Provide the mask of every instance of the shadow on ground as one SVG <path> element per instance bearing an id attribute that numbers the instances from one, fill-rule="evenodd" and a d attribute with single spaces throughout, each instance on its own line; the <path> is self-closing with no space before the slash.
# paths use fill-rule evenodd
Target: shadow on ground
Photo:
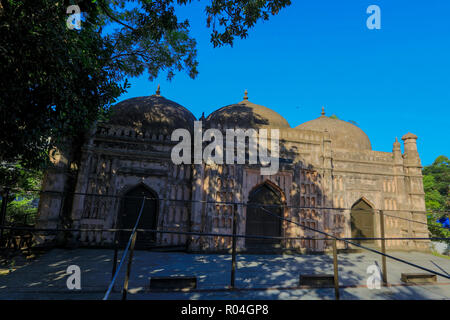
<path id="1" fill-rule="evenodd" d="M 261 255 L 241 254 L 237 256 L 236 291 L 225 290 L 230 285 L 231 263 L 231 256 L 223 254 L 200 254 L 136 251 L 133 260 L 130 282 L 130 299 L 334 299 L 334 290 L 326 288 L 318 289 L 298 289 L 300 274 L 333 274 L 333 261 L 331 255 Z M 112 271 L 113 251 L 105 249 L 76 249 L 72 250 L 54 249 L 21 266 L 11 266 L 11 273 L 0 275 L 0 299 L 102 299 L 111 279 Z M 450 280 L 439 277 L 437 285 L 415 286 L 399 286 L 370 290 L 366 287 L 368 276 L 367 267 L 374 264 L 381 265 L 381 258 L 374 253 L 346 253 L 338 255 L 341 299 L 450 299 L 450 285 L 443 284 Z M 190 292 L 149 292 L 149 279 L 153 276 L 197 276 L 199 290 Z M 450 260 L 423 253 L 399 253 L 392 254 L 439 272 L 450 270 Z M 388 282 L 395 285 L 401 284 L 400 277 L 402 272 L 421 272 L 414 268 L 388 259 Z M 68 290 L 66 283 L 68 276 L 65 271 L 71 265 L 78 265 L 81 270 L 81 290 Z M 120 291 L 123 285 L 127 262 L 126 260 L 118 276 L 112 299 L 120 299 Z"/>

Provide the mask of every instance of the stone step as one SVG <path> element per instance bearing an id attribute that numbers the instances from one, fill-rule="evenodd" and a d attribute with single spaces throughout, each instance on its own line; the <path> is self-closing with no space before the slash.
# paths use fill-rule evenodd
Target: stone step
<path id="1" fill-rule="evenodd" d="M 401 281 L 407 283 L 433 283 L 437 282 L 437 276 L 429 273 L 402 273 L 401 276 Z"/>
<path id="2" fill-rule="evenodd" d="M 324 287 L 334 287 L 334 275 L 326 274 L 302 274 L 304 275 L 300 275 L 300 280 L 299 282 L 300 286 Z"/>
<path id="3" fill-rule="evenodd" d="M 150 290 L 173 290 L 194 289 L 197 287 L 197 277 L 193 276 L 170 276 L 168 277 L 151 277 L 150 282 Z"/>

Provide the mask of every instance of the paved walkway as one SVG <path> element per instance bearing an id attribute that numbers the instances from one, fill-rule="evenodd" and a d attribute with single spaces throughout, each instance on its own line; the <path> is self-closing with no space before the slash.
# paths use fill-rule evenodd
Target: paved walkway
<path id="1" fill-rule="evenodd" d="M 332 255 L 238 255 L 237 261 L 236 284 L 237 290 L 231 291 L 225 289 L 230 283 L 231 255 L 212 254 L 164 253 L 158 252 L 136 251 L 133 263 L 130 282 L 130 299 L 334 299 L 334 289 L 298 289 L 299 274 L 333 274 Z M 113 251 L 104 249 L 80 249 L 70 250 L 54 249 L 44 254 L 27 264 L 17 267 L 8 274 L 0 274 L 0 299 L 101 299 L 111 279 Z M 416 286 L 404 286 L 400 280 L 401 272 L 421 273 L 422 271 L 388 258 L 388 281 L 392 287 L 371 290 L 367 288 L 367 268 L 371 265 L 381 265 L 381 257 L 373 253 L 348 253 L 339 255 L 339 276 L 342 299 L 450 299 L 450 280 L 439 276 L 437 284 Z M 198 290 L 190 292 L 148 292 L 150 276 L 174 276 L 198 276 Z M 444 274 L 450 273 L 450 260 L 423 253 L 389 252 L 393 256 L 404 259 Z M 66 270 L 69 265 L 78 265 L 81 270 L 81 290 L 75 291 L 68 290 L 66 284 L 67 277 Z M 125 263 L 117 280 L 116 291 L 112 294 L 111 299 L 119 299 L 126 267 Z"/>

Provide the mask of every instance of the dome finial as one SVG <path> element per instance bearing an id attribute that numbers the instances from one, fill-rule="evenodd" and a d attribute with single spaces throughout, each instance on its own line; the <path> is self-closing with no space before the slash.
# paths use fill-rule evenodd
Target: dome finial
<path id="1" fill-rule="evenodd" d="M 245 89 L 244 96 L 243 100 L 244 98 L 244 100 L 248 100 L 248 93 L 247 89 Z"/>
<path id="2" fill-rule="evenodd" d="M 325 110 L 324 106 L 322 106 L 322 110 L 321 115 L 324 116 L 325 116 Z"/>
<path id="3" fill-rule="evenodd" d="M 160 96 L 160 84 L 158 84 L 156 91 L 156 95 L 159 96 Z"/>

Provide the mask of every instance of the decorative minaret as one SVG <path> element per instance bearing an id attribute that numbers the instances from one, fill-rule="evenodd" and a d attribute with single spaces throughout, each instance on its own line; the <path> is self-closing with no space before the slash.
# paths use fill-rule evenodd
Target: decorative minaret
<path id="1" fill-rule="evenodd" d="M 402 151 L 401 150 L 401 145 L 397 138 L 397 136 L 393 145 L 393 170 L 394 176 L 393 176 L 395 187 L 395 191 L 397 202 L 398 207 L 404 208 L 408 208 L 410 201 L 409 196 L 405 190 L 410 189 L 406 187 L 406 180 L 404 171 L 405 171 L 404 167 Z M 388 235 L 391 231 L 393 234 L 397 234 L 395 230 L 391 230 L 389 225 L 385 224 L 385 229 Z"/>
<path id="2" fill-rule="evenodd" d="M 401 138 L 404 142 L 404 155 L 405 165 L 421 169 L 421 163 L 419 155 L 417 149 L 417 141 L 418 137 L 412 133 L 408 133 Z"/>
<path id="3" fill-rule="evenodd" d="M 405 189 L 406 196 L 409 200 L 409 205 L 411 212 L 408 218 L 416 221 L 420 221 L 424 224 L 415 223 L 414 226 L 409 225 L 409 235 L 412 237 L 427 237 L 428 233 L 426 224 L 427 222 L 425 203 L 425 195 L 423 185 L 422 167 L 421 162 L 417 148 L 417 141 L 418 137 L 412 133 L 408 133 L 402 137 L 404 144 L 404 152 L 403 156 L 404 162 Z M 416 241 L 416 249 L 429 250 L 429 244 L 423 241 Z"/>
<path id="4" fill-rule="evenodd" d="M 323 136 L 323 147 L 322 151 L 323 155 L 323 163 L 322 165 L 324 170 L 323 173 L 323 180 L 322 178 L 323 183 L 322 190 L 324 191 L 322 195 L 329 195 L 327 201 L 325 197 L 323 200 L 329 203 L 322 202 L 325 207 L 333 207 L 332 199 L 333 189 L 332 191 L 333 186 L 332 175 L 332 163 L 331 136 L 327 128 L 326 130 L 325 128 Z M 322 117 L 325 117 L 325 109 L 322 105 L 322 111 L 321 113 Z"/>
<path id="5" fill-rule="evenodd" d="M 395 164 L 403 164 L 403 159 L 401 151 L 401 146 L 400 141 L 399 143 L 397 136 L 396 139 L 393 145 L 393 151 L 392 151 L 394 156 L 394 160 Z"/>

